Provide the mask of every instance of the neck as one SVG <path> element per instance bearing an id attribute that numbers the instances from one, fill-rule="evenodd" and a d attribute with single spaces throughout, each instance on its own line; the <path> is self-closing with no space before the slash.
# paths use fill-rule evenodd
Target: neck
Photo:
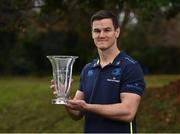
<path id="1" fill-rule="evenodd" d="M 106 66 L 107 64 L 112 63 L 116 56 L 119 54 L 120 50 L 116 47 L 114 48 L 110 48 L 106 50 L 98 50 L 99 55 L 100 59 L 100 63 L 102 67 Z"/>

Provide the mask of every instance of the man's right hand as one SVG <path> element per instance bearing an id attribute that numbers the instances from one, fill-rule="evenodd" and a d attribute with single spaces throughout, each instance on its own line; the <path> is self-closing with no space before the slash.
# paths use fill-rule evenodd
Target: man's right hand
<path id="1" fill-rule="evenodd" d="M 53 79 L 52 78 L 50 88 L 52 91 L 54 96 L 55 95 L 56 97 L 57 93 L 57 92 L 55 88 L 55 84 Z"/>

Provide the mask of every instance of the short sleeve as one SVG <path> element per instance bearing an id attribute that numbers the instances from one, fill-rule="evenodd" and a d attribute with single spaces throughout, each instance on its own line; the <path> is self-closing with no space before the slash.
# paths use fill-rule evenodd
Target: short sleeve
<path id="1" fill-rule="evenodd" d="M 128 92 L 137 94 L 141 96 L 142 96 L 142 95 L 144 91 L 145 86 L 144 77 L 142 70 L 139 64 L 137 63 L 139 62 L 134 62 L 136 63 L 127 64 L 123 71 L 121 82 L 120 92 L 122 93 L 123 92 Z"/>
<path id="2" fill-rule="evenodd" d="M 82 70 L 80 76 L 79 89 L 77 89 L 83 92 L 84 86 L 84 70 Z"/>
<path id="3" fill-rule="evenodd" d="M 85 73 L 87 69 L 89 64 L 86 64 L 84 68 L 82 70 L 80 76 L 79 89 L 77 89 L 83 92 L 84 88 L 85 90 L 85 86 L 84 83 L 85 85 L 86 75 L 85 77 L 86 73 Z"/>

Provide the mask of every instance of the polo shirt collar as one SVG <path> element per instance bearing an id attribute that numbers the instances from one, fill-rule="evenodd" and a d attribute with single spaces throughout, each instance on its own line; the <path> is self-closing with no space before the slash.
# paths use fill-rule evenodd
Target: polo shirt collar
<path id="1" fill-rule="evenodd" d="M 120 52 L 115 58 L 113 61 L 114 62 L 110 65 L 117 66 L 119 66 L 121 61 L 120 61 L 124 56 L 125 58 L 126 53 L 124 51 L 120 51 Z M 92 66 L 93 68 L 98 67 L 100 67 L 100 59 L 98 58 L 96 59 L 92 62 Z"/>
<path id="2" fill-rule="evenodd" d="M 92 67 L 95 68 L 100 66 L 100 61 L 98 57 L 97 59 L 95 59 L 92 63 Z"/>
<path id="3" fill-rule="evenodd" d="M 124 58 L 126 54 L 124 51 L 120 51 L 120 52 L 115 58 L 113 61 L 112 65 L 115 66 L 119 66 L 122 58 Z"/>

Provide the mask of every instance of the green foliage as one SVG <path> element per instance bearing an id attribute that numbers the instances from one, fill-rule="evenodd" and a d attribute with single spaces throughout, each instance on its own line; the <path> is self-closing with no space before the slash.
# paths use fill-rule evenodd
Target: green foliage
<path id="1" fill-rule="evenodd" d="M 5 32 L 13 31 L 11 32 L 21 31 L 25 28 L 28 23 L 27 23 L 32 11 L 30 9 L 32 8 L 33 2 L 28 0 L 1 0 L 0 3 L 0 32 Z"/>
<path id="2" fill-rule="evenodd" d="M 97 57 L 97 51 L 92 41 L 90 23 L 90 17 L 95 11 L 103 9 L 110 9 L 117 13 L 125 12 L 125 17 L 121 26 L 121 40 L 122 48 L 135 58 L 139 60 L 141 64 L 150 70 L 149 72 L 168 73 L 175 73 L 180 72 L 180 66 L 178 60 L 174 57 L 179 57 L 179 46 L 177 49 L 179 42 L 176 36 L 179 35 L 179 31 L 175 29 L 170 30 L 172 26 L 179 27 L 179 18 L 177 17 L 179 12 L 179 1 L 163 0 L 132 0 L 116 0 L 112 1 L 104 0 L 100 2 L 93 0 L 45 0 L 37 6 L 33 3 L 36 1 L 22 0 L 1 0 L 0 3 L 0 74 L 20 74 L 18 75 L 33 74 L 44 75 L 50 72 L 50 65 L 45 55 L 77 55 L 79 58 L 74 67 L 76 72 L 79 72 L 86 63 Z M 130 19 L 132 19 L 129 14 L 133 12 L 138 22 L 135 27 L 127 25 Z M 162 63 L 167 62 L 168 64 L 162 68 Z M 172 18 L 176 23 L 171 24 Z M 173 52 L 170 56 L 165 53 Z M 160 11 L 163 7 L 166 11 Z M 154 57 L 158 57 L 154 62 Z M 165 47 L 161 44 L 166 44 L 166 47 Z M 34 9 L 39 9 L 39 12 Z M 153 43 L 156 46 L 152 46 Z"/>
<path id="3" fill-rule="evenodd" d="M 9 63 L 7 59 L 11 56 L 11 52 L 14 47 L 14 45 L 16 44 L 12 43 L 17 41 L 16 36 L 17 36 L 16 33 L 10 32 L 0 32 L 0 74 L 3 74 L 8 72 L 6 71 L 10 69 Z"/>
<path id="4" fill-rule="evenodd" d="M 178 29 L 179 25 L 175 22 L 180 19 L 179 18 L 177 14 L 177 18 L 173 20 L 173 22 L 164 18 L 155 17 L 153 21 L 149 22 L 142 22 L 144 23 L 138 25 L 131 29 L 127 30 L 121 39 L 121 49 L 125 50 L 127 53 L 139 61 L 143 68 L 146 73 L 172 73 L 176 74 L 176 73 L 180 72 L 180 63 L 177 57 L 180 57 L 179 41 L 178 37 L 179 33 Z M 176 28 L 172 27 L 174 23 L 175 25 L 176 23 Z"/>

